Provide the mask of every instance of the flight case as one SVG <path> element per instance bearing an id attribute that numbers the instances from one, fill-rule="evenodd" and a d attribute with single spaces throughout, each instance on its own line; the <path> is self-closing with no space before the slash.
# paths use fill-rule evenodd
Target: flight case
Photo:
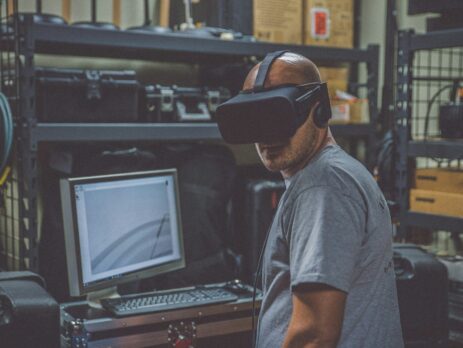
<path id="1" fill-rule="evenodd" d="M 286 188 L 283 180 L 250 180 L 246 185 L 244 208 L 245 232 L 243 235 L 245 250 L 244 249 L 245 276 L 245 280 L 252 281 L 257 268 L 259 256 L 264 243 L 265 238 L 276 211 L 280 199 Z"/>
<path id="2" fill-rule="evenodd" d="M 146 85 L 140 99 L 141 103 L 140 109 L 141 113 L 140 117 L 142 122 L 210 122 L 215 120 L 215 113 L 218 105 L 224 102 L 230 98 L 230 92 L 224 88 L 211 89 L 204 87 L 182 87 L 176 86 Z"/>
<path id="3" fill-rule="evenodd" d="M 244 288 L 235 293 L 240 296 L 237 301 L 220 304 L 216 304 L 116 318 L 103 309 L 90 308 L 86 301 L 75 302 L 61 305 L 61 347 L 72 348 L 127 348 L 157 347 L 214 348 L 251 347 L 252 335 L 252 287 L 243 284 Z M 255 306 L 260 307 L 261 296 L 259 292 Z M 206 285 L 207 286 L 225 285 L 225 283 Z"/>
<path id="4" fill-rule="evenodd" d="M 414 244 L 394 244 L 394 264 L 396 276 L 399 305 L 403 335 L 406 348 L 443 348 L 448 346 L 449 327 L 448 318 L 448 282 L 447 271 L 444 265 L 433 256 Z"/>
<path id="5" fill-rule="evenodd" d="M 46 122 L 93 122 L 97 123 L 104 122 L 138 122 L 138 97 L 140 85 L 136 79 L 136 71 L 125 70 L 117 71 L 44 68 L 36 68 L 37 104 L 37 112 L 39 121 Z"/>

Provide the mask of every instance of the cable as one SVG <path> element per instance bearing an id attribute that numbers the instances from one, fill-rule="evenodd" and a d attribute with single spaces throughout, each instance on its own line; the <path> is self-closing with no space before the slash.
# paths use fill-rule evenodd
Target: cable
<path id="1" fill-rule="evenodd" d="M 262 261 L 265 250 L 270 232 L 272 224 L 273 223 L 271 223 L 267 231 L 265 239 L 259 255 L 259 257 L 256 272 L 254 279 L 253 289 L 252 308 L 252 347 L 255 347 L 256 341 L 255 315 L 255 304 L 257 289 L 257 282 L 258 278 L 261 274 Z"/>
<path id="2" fill-rule="evenodd" d="M 433 96 L 428 103 L 427 114 L 426 112 L 425 123 L 424 135 L 425 141 L 428 137 L 428 127 L 429 123 L 430 113 L 432 106 L 436 99 L 441 93 L 447 89 L 452 88 L 455 86 L 452 84 L 450 85 L 446 85 L 440 88 Z"/>
<path id="3" fill-rule="evenodd" d="M 446 85 L 440 88 L 432 97 L 429 101 L 427 110 L 425 118 L 424 140 L 425 151 L 425 155 L 427 155 L 428 133 L 430 114 L 432 106 L 434 103 L 437 97 L 444 91 L 450 88 L 455 88 L 455 83 L 453 84 Z M 425 157 L 429 157 L 438 163 L 439 167 L 443 161 L 443 160 L 436 158 L 428 156 Z M 448 159 L 451 160 L 453 159 Z"/>
<path id="4" fill-rule="evenodd" d="M 265 239 L 259 255 L 258 261 L 253 287 L 252 310 L 252 347 L 255 347 L 256 343 L 256 338 L 255 317 L 255 304 L 257 289 L 257 282 L 258 278 L 261 274 L 263 255 L 265 251 L 268 240 L 273 222 L 268 227 Z M 275 217 L 279 209 L 280 205 L 283 200 L 283 196 L 281 196 L 277 207 L 275 211 Z"/>
<path id="5" fill-rule="evenodd" d="M 393 158 L 394 136 L 393 132 L 389 129 L 384 135 L 378 146 L 377 151 L 377 166 L 378 183 L 383 191 L 387 196 L 392 196 L 394 188 Z"/>
<path id="6" fill-rule="evenodd" d="M 7 165 L 13 142 L 13 120 L 11 111 L 8 100 L 3 93 L 0 93 L 0 128 L 3 134 L 2 133 L 3 142 L 0 142 L 0 175 L 3 173 Z"/>
<path id="7" fill-rule="evenodd" d="M 164 214 L 161 220 L 159 228 L 157 232 L 156 239 L 156 240 L 153 246 L 150 256 L 150 258 L 153 258 L 154 256 L 155 251 L 158 244 L 158 243 L 162 229 L 163 226 L 166 219 L 168 215 L 168 213 Z"/>

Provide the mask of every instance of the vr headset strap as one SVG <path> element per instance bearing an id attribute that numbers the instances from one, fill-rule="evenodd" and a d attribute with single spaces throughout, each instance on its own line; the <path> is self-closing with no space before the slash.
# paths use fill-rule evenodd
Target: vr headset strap
<path id="1" fill-rule="evenodd" d="M 268 72 L 269 71 L 271 66 L 276 59 L 285 53 L 289 51 L 285 50 L 281 50 L 283 51 L 277 51 L 267 54 L 260 66 L 258 71 L 253 90 L 255 92 L 257 92 L 264 89 L 264 85 Z"/>

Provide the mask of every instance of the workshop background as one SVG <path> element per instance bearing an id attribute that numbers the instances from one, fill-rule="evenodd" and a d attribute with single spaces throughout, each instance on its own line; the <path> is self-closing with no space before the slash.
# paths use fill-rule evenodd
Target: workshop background
<path id="1" fill-rule="evenodd" d="M 217 106 L 239 92 L 249 69 L 269 52 L 286 49 L 307 56 L 319 66 L 322 79 L 327 81 L 333 114 L 330 127 L 338 143 L 371 171 L 387 198 L 394 225 L 394 258 L 405 347 L 463 347 L 463 165 L 463 1 L 454 0 L 221 0 L 0 0 L 0 319 L 0 347 L 123 347 L 168 346 L 181 347 L 179 337 L 190 336 L 189 345 L 195 347 L 250 346 L 255 310 L 214 313 L 207 322 L 187 317 L 134 324 L 119 330 L 107 330 L 94 323 L 107 316 L 92 316 L 82 307 L 73 307 L 68 278 L 68 265 L 60 191 L 60 178 L 175 168 L 178 172 L 186 264 L 186 269 L 120 286 L 119 292 L 127 293 L 242 280 L 251 290 L 266 232 L 285 186 L 279 175 L 265 171 L 253 145 L 227 145 L 223 141 L 214 118 Z M 114 321 L 111 325 L 120 328 L 124 324 Z"/>

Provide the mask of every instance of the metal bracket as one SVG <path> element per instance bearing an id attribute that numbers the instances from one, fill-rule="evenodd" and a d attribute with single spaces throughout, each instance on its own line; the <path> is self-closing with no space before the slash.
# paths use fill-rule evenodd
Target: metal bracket
<path id="1" fill-rule="evenodd" d="M 88 347 L 88 339 L 90 338 L 90 334 L 86 330 L 82 319 L 78 319 L 65 323 L 64 328 L 65 330 L 64 335 L 67 342 L 71 348 L 84 348 Z"/>
<path id="2" fill-rule="evenodd" d="M 211 113 L 215 113 L 220 102 L 220 92 L 216 90 L 212 90 L 214 91 L 208 91 L 207 94 L 208 108 Z"/>
<path id="3" fill-rule="evenodd" d="M 208 108 L 204 102 L 199 102 L 197 107 L 200 112 L 196 113 L 189 113 L 185 104 L 182 101 L 178 100 L 175 103 L 177 115 L 177 119 L 184 122 L 195 121 L 210 121 L 211 117 Z"/>
<path id="4" fill-rule="evenodd" d="M 100 73 L 96 70 L 86 70 L 85 72 L 86 86 L 86 91 L 87 89 L 86 95 L 88 100 L 99 99 L 101 99 L 101 77 Z"/>
<path id="5" fill-rule="evenodd" d="M 168 335 L 167 340 L 171 347 L 176 348 L 184 348 L 182 347 L 194 348 L 196 343 L 197 333 L 196 325 L 194 321 L 186 324 L 183 322 L 176 324 L 170 324 L 168 328 Z"/>
<path id="6" fill-rule="evenodd" d="M 173 89 L 166 88 L 162 88 L 160 91 L 161 97 L 161 112 L 173 112 L 174 110 L 174 93 Z"/>

